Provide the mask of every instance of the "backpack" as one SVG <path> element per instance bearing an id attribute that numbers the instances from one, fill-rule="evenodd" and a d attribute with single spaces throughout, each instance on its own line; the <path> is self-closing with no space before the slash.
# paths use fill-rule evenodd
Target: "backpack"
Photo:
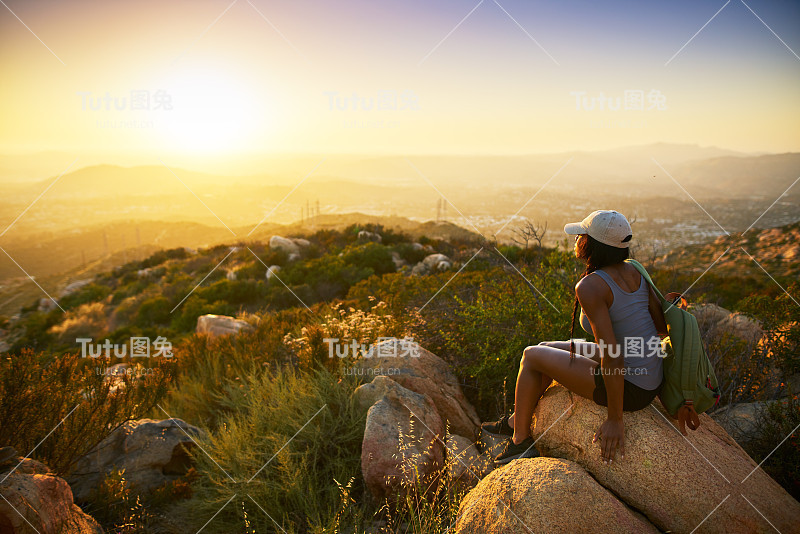
<path id="1" fill-rule="evenodd" d="M 700 426 L 699 415 L 718 403 L 720 392 L 717 380 L 710 361 L 705 351 L 696 318 L 689 312 L 677 305 L 682 296 L 670 303 L 658 290 L 644 267 L 635 260 L 629 259 L 625 261 L 634 266 L 653 288 L 661 304 L 667 326 L 668 335 L 662 342 L 667 355 L 663 362 L 663 370 L 664 378 L 659 396 L 664 407 L 670 415 L 678 419 L 680 431 L 686 436 L 685 425 L 694 431 Z"/>

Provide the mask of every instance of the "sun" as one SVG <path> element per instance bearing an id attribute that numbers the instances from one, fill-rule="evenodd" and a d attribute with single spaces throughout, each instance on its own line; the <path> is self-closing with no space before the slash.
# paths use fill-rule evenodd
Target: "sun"
<path id="1" fill-rule="evenodd" d="M 253 96 L 251 87 L 224 71 L 196 70 L 198 71 L 174 73 L 167 81 L 165 90 L 168 94 L 173 109 L 161 113 L 159 123 L 168 147 L 184 152 L 201 152 L 206 153 L 235 151 L 253 143 L 253 137 L 263 121 L 264 103 Z"/>

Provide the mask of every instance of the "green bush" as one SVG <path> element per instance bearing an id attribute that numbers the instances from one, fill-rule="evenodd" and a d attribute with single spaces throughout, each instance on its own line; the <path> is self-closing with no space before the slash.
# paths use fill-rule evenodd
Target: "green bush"
<path id="1" fill-rule="evenodd" d="M 360 268 L 370 269 L 371 273 L 380 275 L 394 272 L 396 269 L 389 250 L 386 246 L 372 242 L 346 248 L 343 255 L 344 261 Z"/>
<path id="2" fill-rule="evenodd" d="M 87 303 L 100 301 L 107 297 L 111 293 L 111 289 L 107 286 L 94 283 L 90 283 L 74 293 L 66 296 L 60 299 L 59 303 L 64 310 L 75 308 Z"/>

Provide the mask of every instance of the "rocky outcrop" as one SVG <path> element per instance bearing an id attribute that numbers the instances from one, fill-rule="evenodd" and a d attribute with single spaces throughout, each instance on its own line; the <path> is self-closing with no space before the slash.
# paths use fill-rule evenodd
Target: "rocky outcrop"
<path id="1" fill-rule="evenodd" d="M 88 454 L 79 460 L 68 479 L 77 501 L 82 502 L 89 500 L 92 492 L 109 473 L 117 469 L 124 469 L 126 479 L 130 484 L 131 489 L 140 492 L 149 492 L 185 474 L 192 463 L 189 452 L 195 445 L 193 439 L 199 439 L 202 434 L 201 430 L 178 419 L 155 420 L 149 419 L 127 422 L 113 432 Z"/>
<path id="2" fill-rule="evenodd" d="M 505 467 L 494 471 L 481 481 L 462 501 L 454 529 L 454 534 L 561 533 L 591 532 L 596 533 L 629 533 L 633 534 L 658 533 L 657 529 L 643 517 L 624 505 L 609 491 L 592 478 L 583 468 L 572 461 L 554 458 L 537 457 L 532 459 L 515 460 Z"/>
<path id="3" fill-rule="evenodd" d="M 755 344 L 763 337 L 764 333 L 759 322 L 748 316 L 738 312 L 733 312 L 714 304 L 699 304 L 691 306 L 690 310 L 697 320 L 702 332 L 712 336 L 716 336 L 726 333 L 736 337 L 748 343 Z"/>
<path id="4" fill-rule="evenodd" d="M 228 335 L 235 335 L 242 331 L 249 331 L 253 330 L 253 326 L 243 320 L 238 320 L 232 317 L 209 314 L 197 317 L 196 334 L 206 334 L 213 337 Z"/>
<path id="5" fill-rule="evenodd" d="M 445 254 L 435 253 L 427 256 L 412 268 L 411 274 L 416 275 L 423 275 L 437 272 L 446 271 L 452 267 L 452 261 Z"/>
<path id="6" fill-rule="evenodd" d="M 277 278 L 277 274 L 281 269 L 282 268 L 278 265 L 273 265 L 268 267 L 266 274 L 266 280 L 269 281 L 273 278 Z"/>
<path id="7" fill-rule="evenodd" d="M 65 480 L 52 474 L 47 466 L 31 459 L 26 458 L 20 463 L 20 459 L 4 464 L 0 471 L 0 511 L 0 533 L 8 534 L 102 534 L 103 530 L 95 520 L 86 514 L 74 503 L 72 490 Z"/>
<path id="8" fill-rule="evenodd" d="M 382 237 L 380 234 L 371 232 L 364 230 L 360 230 L 357 237 L 359 242 L 371 242 L 382 243 Z"/>
<path id="9" fill-rule="evenodd" d="M 428 398 L 405 388 L 384 377 L 377 377 L 376 380 L 383 378 L 377 386 L 357 390 L 356 397 L 363 406 L 376 396 L 381 396 L 368 410 L 362 446 L 361 461 L 362 472 L 366 486 L 375 497 L 382 498 L 404 493 L 414 484 L 427 485 L 429 479 L 443 463 L 444 453 L 441 437 L 444 433 L 444 424 Z"/>
<path id="10" fill-rule="evenodd" d="M 300 238 L 288 238 L 276 235 L 274 235 L 270 238 L 269 245 L 270 249 L 283 250 L 288 254 L 289 262 L 300 258 L 300 250 L 311 245 L 308 240 Z"/>
<path id="11" fill-rule="evenodd" d="M 657 400 L 644 410 L 625 414 L 625 458 L 606 464 L 602 462 L 598 443 L 592 443 L 593 434 L 606 419 L 607 409 L 570 392 L 560 385 L 554 385 L 547 390 L 536 408 L 533 436 L 542 455 L 570 459 L 579 465 L 626 504 L 642 513 L 661 531 L 691 532 L 702 523 L 701 532 L 737 533 L 770 532 L 774 527 L 783 533 L 800 531 L 800 504 L 762 470 L 724 430 L 706 414 L 700 415 L 701 427 L 683 437 Z"/>
<path id="12" fill-rule="evenodd" d="M 391 339 L 372 346 L 366 356 L 356 361 L 353 366 L 360 369 L 365 373 L 386 374 L 394 381 L 408 389 L 429 397 L 440 417 L 450 425 L 450 432 L 472 439 L 476 438 L 479 420 L 474 408 L 466 399 L 457 379 L 446 362 L 412 341 L 400 339 Z"/>
<path id="13" fill-rule="evenodd" d="M 474 441 L 479 422 L 474 409 L 464 396 L 457 379 L 446 362 L 409 340 L 392 338 L 371 347 L 365 355 L 354 363 L 360 375 L 374 376 L 373 380 L 358 387 L 354 394 L 355 401 L 363 409 L 368 409 L 366 426 L 362 446 L 362 472 L 367 486 L 373 495 L 379 499 L 391 495 L 403 493 L 411 484 L 441 475 L 444 465 L 459 484 L 473 485 L 493 467 L 488 456 L 479 454 Z"/>

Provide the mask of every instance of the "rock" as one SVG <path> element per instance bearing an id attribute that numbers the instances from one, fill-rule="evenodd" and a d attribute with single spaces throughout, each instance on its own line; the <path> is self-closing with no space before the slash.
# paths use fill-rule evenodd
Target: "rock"
<path id="1" fill-rule="evenodd" d="M 5 465 L 0 471 L 0 494 L 4 497 L 0 501 L 0 531 L 4 534 L 102 534 L 103 530 L 93 518 L 86 514 L 74 503 L 72 490 L 65 480 L 52 474 L 47 466 L 28 458 Z"/>
<path id="2" fill-rule="evenodd" d="M 71 295 L 92 282 L 92 279 L 83 279 L 72 282 L 66 286 L 59 296 L 62 298 Z"/>
<path id="3" fill-rule="evenodd" d="M 399 254 L 399 253 L 393 251 L 391 254 L 392 260 L 395 266 L 396 270 L 400 270 L 403 267 L 407 265 L 407 263 Z"/>
<path id="4" fill-rule="evenodd" d="M 759 322 L 739 312 L 735 313 L 713 304 L 692 305 L 689 311 L 693 313 L 697 319 L 702 332 L 717 335 L 728 333 L 737 337 L 748 343 L 755 344 L 763 337 L 764 333 Z"/>
<path id="5" fill-rule="evenodd" d="M 289 238 L 275 235 L 270 238 L 269 245 L 270 248 L 280 250 L 284 250 L 290 257 L 295 254 L 297 258 L 301 257 L 299 253 L 301 248 L 309 247 L 310 243 L 308 240 L 300 238 Z"/>
<path id="6" fill-rule="evenodd" d="M 689 310 L 696 318 L 702 330 L 704 325 L 707 328 L 714 324 L 721 322 L 729 316 L 733 312 L 714 304 L 696 304 L 691 306 Z"/>
<path id="7" fill-rule="evenodd" d="M 295 254 L 299 252 L 299 247 L 294 240 L 280 236 L 274 235 L 270 238 L 269 247 L 272 249 L 282 250 L 289 254 L 295 253 Z"/>
<path id="8" fill-rule="evenodd" d="M 51 298 L 44 297 L 39 300 L 37 311 L 44 312 L 48 312 L 53 310 L 57 308 L 57 303 Z"/>
<path id="9" fill-rule="evenodd" d="M 274 277 L 276 277 L 276 273 L 280 271 L 281 267 L 278 265 L 273 265 L 269 267 L 268 268 L 266 274 L 266 280 L 270 280 Z"/>
<path id="10" fill-rule="evenodd" d="M 639 514 L 628 508 L 576 463 L 568 460 L 553 458 L 538 457 L 530 459 L 519 459 L 489 474 L 462 500 L 452 534 L 551 533 L 555 532 L 570 533 L 586 532 L 605 533 L 658 533 L 657 529 Z"/>
<path id="11" fill-rule="evenodd" d="M 207 334 L 213 337 L 226 335 L 237 334 L 242 331 L 252 331 L 254 327 L 245 321 L 236 319 L 229 316 L 221 316 L 210 314 L 198 316 L 196 330 L 196 334 Z"/>
<path id="12" fill-rule="evenodd" d="M 387 374 L 396 382 L 406 388 L 429 397 L 442 419 L 448 421 L 452 433 L 473 439 L 477 434 L 479 420 L 474 408 L 467 400 L 462 391 L 458 380 L 446 362 L 413 342 L 408 340 L 392 338 L 372 346 L 365 357 L 354 361 L 354 368 L 369 370 L 375 374 Z"/>
<path id="13" fill-rule="evenodd" d="M 390 378 L 382 375 L 377 375 L 372 382 L 363 384 L 356 388 L 353 394 L 357 403 L 361 409 L 366 410 L 377 402 L 383 397 L 391 393 L 398 394 L 405 389 Z"/>
<path id="14" fill-rule="evenodd" d="M 380 243 L 382 242 L 382 238 L 380 234 L 375 233 L 364 230 L 358 232 L 358 240 L 363 242 L 370 241 Z"/>
<path id="15" fill-rule="evenodd" d="M 419 262 L 413 266 L 411 272 L 412 275 L 420 276 L 428 273 L 428 268 L 421 262 Z"/>
<path id="16" fill-rule="evenodd" d="M 429 398 L 399 386 L 392 386 L 385 382 L 385 394 L 369 408 L 362 445 L 361 459 L 362 473 L 366 485 L 374 497 L 378 499 L 405 493 L 410 486 L 417 483 L 427 485 L 433 475 L 443 464 L 444 453 L 443 449 L 444 425 Z"/>
<path id="17" fill-rule="evenodd" d="M 115 430 L 89 453 L 78 461 L 73 471 L 68 478 L 76 498 L 80 503 L 90 499 L 92 492 L 111 471 L 117 469 L 124 469 L 126 479 L 132 489 L 138 492 L 149 492 L 186 473 L 191 464 L 189 452 L 195 445 L 194 440 L 201 438 L 203 433 L 200 429 L 179 419 L 168 419 L 162 420 L 143 419 L 127 422 Z"/>
<path id="18" fill-rule="evenodd" d="M 481 429 L 479 434 L 479 438 L 477 444 L 478 447 L 481 452 L 487 454 L 492 458 L 498 455 L 502 449 L 508 436 L 493 434 L 486 432 Z"/>
<path id="19" fill-rule="evenodd" d="M 445 446 L 447 470 L 449 476 L 463 486 L 473 487 L 487 474 L 494 469 L 493 459 L 487 455 L 479 453 L 475 443 L 471 439 L 456 435 L 448 435 Z"/>
<path id="20" fill-rule="evenodd" d="M 573 393 L 554 383 L 546 392 L 536 408 L 533 436 L 542 455 L 570 459 L 584 468 L 601 484 L 630 506 L 646 515 L 650 522 L 663 531 L 690 532 L 703 522 L 701 532 L 744 533 L 773 531 L 771 523 L 781 532 L 797 532 L 800 524 L 800 504 L 762 470 L 726 432 L 707 414 L 700 415 L 701 427 L 684 437 L 677 430 L 658 400 L 643 410 L 625 414 L 625 458 L 606 465 L 601 461 L 599 445 L 591 443 L 594 433 L 606 419 L 607 409 Z M 713 511 L 711 519 L 703 521 Z"/>
<path id="21" fill-rule="evenodd" d="M 440 271 L 448 269 L 452 266 L 451 260 L 444 254 L 437 253 L 426 256 L 421 262 L 427 267 L 429 271 Z M 444 265 L 446 267 L 441 267 Z"/>

